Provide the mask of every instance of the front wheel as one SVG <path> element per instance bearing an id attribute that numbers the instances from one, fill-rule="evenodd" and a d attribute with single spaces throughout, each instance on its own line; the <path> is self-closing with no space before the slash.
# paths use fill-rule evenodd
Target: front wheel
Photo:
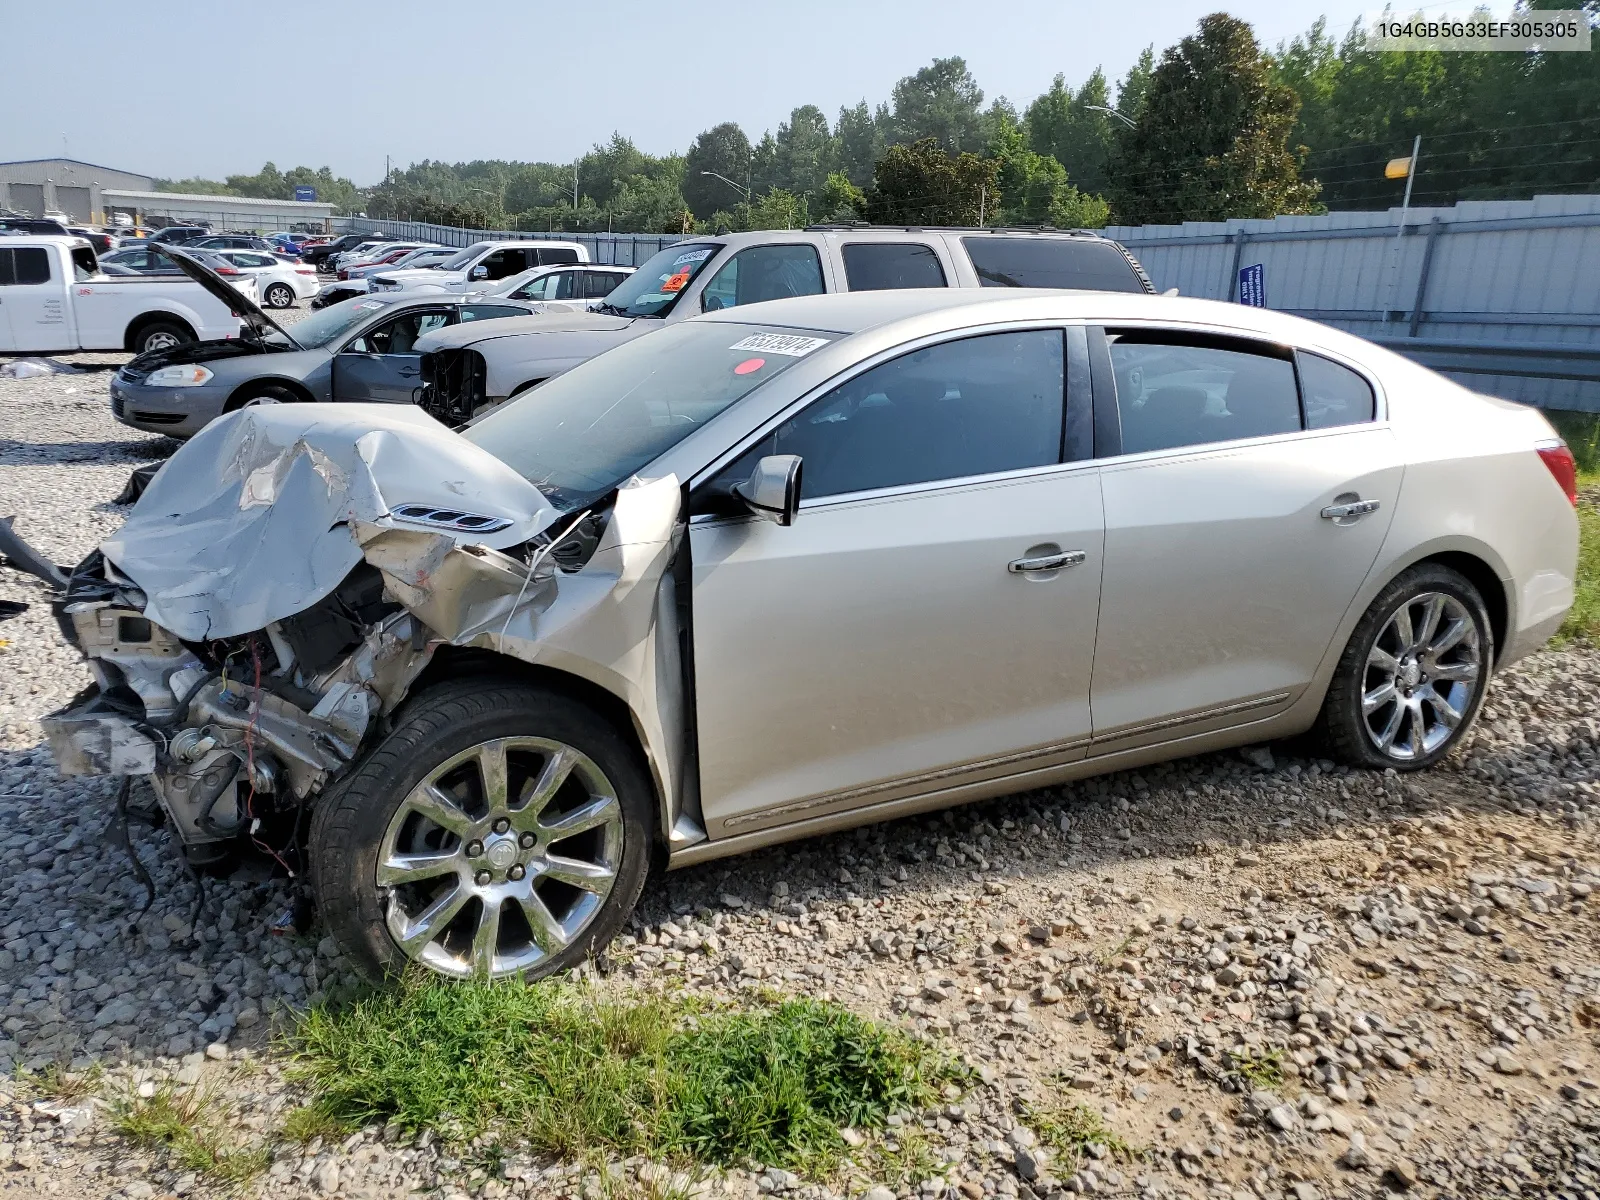
<path id="1" fill-rule="evenodd" d="M 1474 722 L 1485 695 L 1494 654 L 1493 633 L 1481 595 L 1470 581 L 1455 571 L 1437 564 L 1424 564 L 1402 573 L 1376 598 L 1355 629 L 1337 667 L 1319 719 L 1321 733 L 1336 757 L 1354 766 L 1416 770 L 1436 764 L 1460 742 Z"/>
<path id="2" fill-rule="evenodd" d="M 264 299 L 267 306 L 276 309 L 286 309 L 293 305 L 295 298 L 294 292 L 288 285 L 281 283 L 274 283 L 267 288 L 264 295 Z"/>
<path id="3" fill-rule="evenodd" d="M 355 963 L 370 974 L 394 974 L 413 962 L 447 977 L 539 977 L 573 966 L 614 938 L 637 902 L 647 872 L 653 808 L 649 783 L 636 755 L 607 721 L 567 696 L 527 685 L 489 680 L 452 684 L 424 693 L 402 710 L 393 730 L 317 810 L 312 833 L 313 876 L 321 913 L 336 939 Z"/>

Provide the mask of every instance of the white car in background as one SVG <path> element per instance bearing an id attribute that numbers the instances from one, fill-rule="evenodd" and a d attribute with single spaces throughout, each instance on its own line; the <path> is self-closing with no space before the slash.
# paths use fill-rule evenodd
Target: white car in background
<path id="1" fill-rule="evenodd" d="M 421 247 L 411 251 L 392 264 L 374 263 L 356 266 L 339 272 L 344 277 L 322 285 L 313 305 L 318 309 L 368 292 L 370 277 L 379 272 L 397 269 L 426 268 L 442 262 L 459 252 L 459 247 Z"/>
<path id="2" fill-rule="evenodd" d="M 299 300 L 307 300 L 318 293 L 315 268 L 295 261 L 287 261 L 271 253 L 248 250 L 220 250 L 212 252 L 254 279 L 261 303 L 268 308 L 283 309 L 291 307 Z"/>
<path id="3" fill-rule="evenodd" d="M 587 248 L 576 242 L 526 239 L 507 241 L 483 241 L 463 248 L 450 258 L 432 267 L 412 270 L 385 270 L 372 276 L 368 289 L 373 292 L 424 290 L 462 293 L 476 291 L 537 266 L 586 263 L 590 262 Z"/>
<path id="4" fill-rule="evenodd" d="M 588 307 L 604 298 L 637 268 L 610 264 L 566 264 L 531 268 L 501 281 L 494 286 L 471 294 L 487 297 L 537 301 L 568 302 L 579 308 Z"/>
<path id="5" fill-rule="evenodd" d="M 336 272 L 342 272 L 358 266 L 380 263 L 394 264 L 400 256 L 422 247 L 423 243 L 386 241 L 362 244 L 332 257 L 330 264 Z"/>

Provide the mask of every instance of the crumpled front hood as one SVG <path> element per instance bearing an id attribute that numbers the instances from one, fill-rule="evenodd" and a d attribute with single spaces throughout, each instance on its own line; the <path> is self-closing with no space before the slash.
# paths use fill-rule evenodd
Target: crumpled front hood
<path id="1" fill-rule="evenodd" d="M 411 407 L 376 404 L 251 406 L 213 422 L 178 450 L 139 500 L 124 526 L 100 547 L 107 558 L 147 594 L 146 616 L 185 640 L 196 641 L 241 635 L 302 611 L 329 594 L 363 557 L 354 523 L 447 534 L 458 543 L 502 549 L 525 541 L 555 520 L 558 513 L 535 487 L 500 460 Z M 400 517 L 394 510 L 413 506 L 447 514 L 489 517 L 503 529 L 454 530 L 434 520 Z"/>

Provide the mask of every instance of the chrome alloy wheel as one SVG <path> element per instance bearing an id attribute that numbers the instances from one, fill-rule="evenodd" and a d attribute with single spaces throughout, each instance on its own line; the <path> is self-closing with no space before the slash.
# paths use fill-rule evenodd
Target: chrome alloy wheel
<path id="1" fill-rule="evenodd" d="M 1405 600 L 1385 622 L 1367 656 L 1362 693 L 1362 717 L 1371 741 L 1382 754 L 1397 761 L 1409 761 L 1428 756 L 1446 742 L 1465 719 L 1484 680 L 1479 631 L 1465 604 L 1443 592 L 1424 592 Z"/>
<path id="2" fill-rule="evenodd" d="M 143 347 L 143 352 L 147 353 L 174 348 L 180 344 L 180 339 L 172 333 L 162 332 L 153 335 L 146 340 Z"/>
<path id="3" fill-rule="evenodd" d="M 480 743 L 444 761 L 405 797 L 389 823 L 380 846 L 375 881 L 385 898 L 385 923 L 397 946 L 411 959 L 448 976 L 507 976 L 534 969 L 578 939 L 602 908 L 616 878 L 623 851 L 623 815 L 614 787 L 592 760 L 564 742 L 516 736 Z"/>

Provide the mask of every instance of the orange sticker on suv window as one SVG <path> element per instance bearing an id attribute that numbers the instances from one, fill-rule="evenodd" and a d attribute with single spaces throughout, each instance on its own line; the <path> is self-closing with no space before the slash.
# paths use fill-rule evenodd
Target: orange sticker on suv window
<path id="1" fill-rule="evenodd" d="M 686 270 L 675 273 L 664 281 L 661 285 L 661 291 L 671 293 L 682 290 L 688 283 L 690 279 L 690 272 Z"/>

